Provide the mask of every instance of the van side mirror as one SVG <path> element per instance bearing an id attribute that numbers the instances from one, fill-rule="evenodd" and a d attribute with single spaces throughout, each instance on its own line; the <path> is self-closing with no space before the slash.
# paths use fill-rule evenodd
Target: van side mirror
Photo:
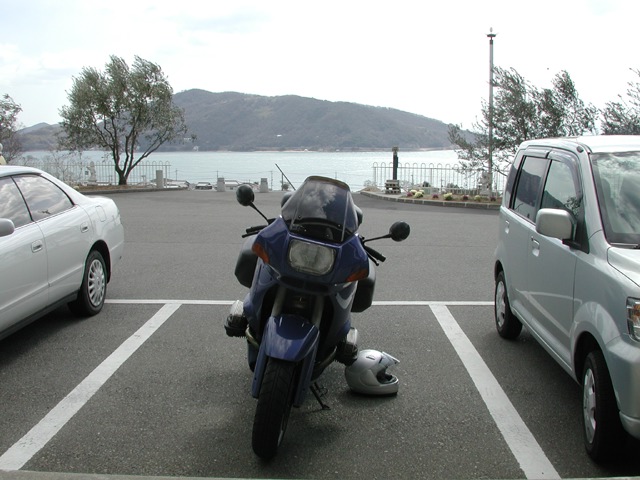
<path id="1" fill-rule="evenodd" d="M 570 240 L 573 236 L 574 225 L 572 216 L 568 211 L 560 209 L 543 208 L 538 211 L 536 217 L 536 231 L 542 235 L 563 240 Z"/>

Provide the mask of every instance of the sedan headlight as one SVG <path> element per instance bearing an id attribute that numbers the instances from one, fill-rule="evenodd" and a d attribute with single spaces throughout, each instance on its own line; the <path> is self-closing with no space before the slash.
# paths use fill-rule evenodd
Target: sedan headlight
<path id="1" fill-rule="evenodd" d="M 640 299 L 628 298 L 627 301 L 627 320 L 629 333 L 634 340 L 640 341 Z"/>
<path id="2" fill-rule="evenodd" d="M 298 240 L 291 240 L 289 247 L 288 258 L 289 264 L 298 271 L 314 275 L 323 275 L 329 273 L 333 267 L 335 258 L 335 250 L 321 245 L 306 242 Z"/>

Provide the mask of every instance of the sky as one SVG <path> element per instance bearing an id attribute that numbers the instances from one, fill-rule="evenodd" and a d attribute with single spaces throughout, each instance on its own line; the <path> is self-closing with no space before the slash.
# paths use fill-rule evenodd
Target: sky
<path id="1" fill-rule="evenodd" d="M 640 17 L 640 0 L 401 0 L 391 1 L 367 0 L 207 0 L 107 0 L 0 0 L 0 95 L 8 94 L 23 108 L 18 118 L 20 126 L 60 122 L 59 110 L 68 103 L 68 92 L 85 66 L 103 71 L 112 54 L 132 65 L 136 55 L 159 65 L 176 93 L 194 88 L 215 92 L 229 91 L 268 96 L 292 95 L 398 109 L 469 128 L 481 117 L 482 102 L 489 99 L 490 51 L 488 33 L 494 32 L 493 61 L 496 67 L 514 69 L 537 88 L 551 88 L 553 77 L 565 69 L 572 78 L 582 100 L 600 108 L 626 94 L 629 82 L 640 81 L 634 70 L 640 69 L 637 22 Z"/>

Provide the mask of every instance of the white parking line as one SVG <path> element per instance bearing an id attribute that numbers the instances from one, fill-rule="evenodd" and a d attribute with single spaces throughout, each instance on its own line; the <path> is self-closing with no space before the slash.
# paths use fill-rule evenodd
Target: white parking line
<path id="1" fill-rule="evenodd" d="M 136 332 L 123 343 L 92 372 L 35 426 L 0 457 L 0 470 L 19 470 L 42 448 L 53 438 L 56 434 L 89 400 L 99 389 L 132 354 L 174 313 L 179 308 L 181 304 L 166 304 Z"/>
<path id="2" fill-rule="evenodd" d="M 465 366 L 496 424 L 527 478 L 542 479 L 557 479 L 561 478 L 526 425 L 489 369 L 482 358 L 458 324 L 446 306 L 439 304 L 429 306 Z"/>
<path id="3" fill-rule="evenodd" d="M 374 301 L 373 306 L 429 306 L 447 337 L 462 361 L 500 431 L 527 478 L 556 479 L 560 477 L 492 374 L 482 358 L 451 314 L 447 306 L 491 306 L 494 302 L 450 301 Z M 0 457 L 0 470 L 19 470 L 56 435 L 59 430 L 73 417 L 132 354 L 182 305 L 230 305 L 233 301 L 201 300 L 164 300 L 109 299 L 105 303 L 116 304 L 139 304 L 162 305 L 159 311 L 121 345 L 91 373 L 35 426 Z"/>
<path id="4" fill-rule="evenodd" d="M 107 299 L 104 303 L 115 304 L 163 304 L 174 303 L 186 305 L 230 305 L 235 301 L 231 300 L 174 300 L 162 299 Z M 438 305 L 461 306 L 492 306 L 494 301 L 373 301 L 372 306 L 427 306 Z"/>

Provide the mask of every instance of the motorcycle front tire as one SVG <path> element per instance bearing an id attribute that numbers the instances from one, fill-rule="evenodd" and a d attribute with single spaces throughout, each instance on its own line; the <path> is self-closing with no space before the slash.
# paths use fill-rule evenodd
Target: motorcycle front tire
<path id="1" fill-rule="evenodd" d="M 278 448 L 283 440 L 292 406 L 295 389 L 296 364 L 278 359 L 269 358 L 265 370 L 254 418 L 252 438 L 252 446 L 256 455 L 265 460 L 271 459 L 276 455 Z"/>

